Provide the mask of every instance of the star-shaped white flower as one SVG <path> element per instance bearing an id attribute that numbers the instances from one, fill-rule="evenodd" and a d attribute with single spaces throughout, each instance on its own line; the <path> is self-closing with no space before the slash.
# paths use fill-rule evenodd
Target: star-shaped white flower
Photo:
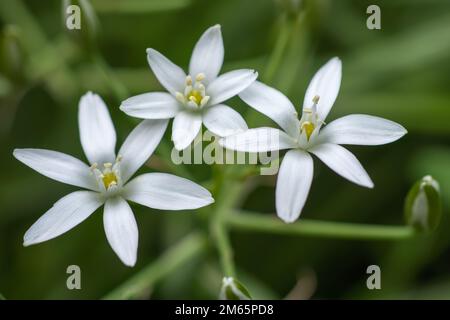
<path id="1" fill-rule="evenodd" d="M 133 266 L 137 260 L 138 237 L 138 228 L 132 211 L 126 200 L 141 204 L 147 207 L 164 210 L 179 210 L 200 208 L 214 202 L 209 192 L 204 188 L 186 179 L 163 173 L 149 173 L 141 175 L 129 181 L 132 176 L 148 159 L 159 143 L 168 124 L 168 120 L 146 120 L 140 123 L 129 135 L 116 155 L 115 151 L 116 133 L 106 105 L 98 95 L 89 92 L 81 98 L 79 106 L 79 126 L 81 142 L 85 154 L 91 166 L 71 156 L 59 152 L 41 149 L 15 149 L 13 153 L 18 160 L 45 176 L 64 183 L 88 189 L 90 191 L 77 191 L 69 194 L 62 198 L 29 228 L 24 237 L 24 245 L 27 246 L 52 239 L 68 231 L 90 216 L 101 205 L 105 204 L 103 219 L 106 236 L 112 248 L 125 265 Z"/>
<path id="2" fill-rule="evenodd" d="M 276 205 L 277 215 L 286 222 L 292 222 L 298 219 L 307 198 L 313 177 L 313 161 L 310 153 L 314 154 L 329 167 L 343 177 L 361 186 L 372 188 L 373 184 L 370 178 L 356 157 L 339 144 L 368 145 L 379 145 L 393 142 L 408 132 L 400 125 L 394 122 L 374 116 L 358 114 L 345 116 L 333 121 L 322 128 L 325 119 L 332 107 L 339 91 L 341 80 L 341 60 L 335 57 L 322 67 L 314 76 L 307 89 L 304 100 L 302 117 L 299 119 L 294 107 L 287 97 L 277 90 L 259 82 L 254 82 L 250 87 L 240 94 L 240 98 L 253 108 L 274 120 L 283 130 L 272 128 L 256 128 L 224 138 L 220 142 L 225 148 L 246 152 L 263 152 L 287 149 L 291 149 L 286 154 L 281 164 L 277 181 L 276 192 Z"/>
<path id="3" fill-rule="evenodd" d="M 165 119 L 174 118 L 172 129 L 172 139 L 177 150 L 181 150 L 189 146 L 199 132 L 203 123 L 207 129 L 216 135 L 222 137 L 248 129 L 247 124 L 240 114 L 228 106 L 221 103 L 243 91 L 257 78 L 257 74 L 254 70 L 242 69 L 231 71 L 218 76 L 223 63 L 224 49 L 220 25 L 214 25 L 205 32 L 194 47 L 189 66 L 189 75 L 156 50 L 147 48 L 147 56 L 150 67 L 161 84 L 169 92 L 151 92 L 132 97 L 122 102 L 120 109 L 131 116 L 146 119 Z"/>

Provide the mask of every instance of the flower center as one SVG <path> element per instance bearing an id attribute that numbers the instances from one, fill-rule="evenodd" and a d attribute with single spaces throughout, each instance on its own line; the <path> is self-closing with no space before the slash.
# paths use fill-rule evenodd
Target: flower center
<path id="1" fill-rule="evenodd" d="M 313 104 L 311 108 L 304 108 L 303 111 L 302 117 L 300 120 L 301 125 L 300 126 L 300 134 L 305 134 L 308 142 L 310 138 L 315 129 L 319 126 L 319 122 L 317 114 L 317 104 L 319 101 L 320 97 L 316 95 L 312 100 Z"/>
<path id="2" fill-rule="evenodd" d="M 104 173 L 103 176 L 102 181 L 103 179 L 103 183 L 106 189 L 110 189 L 108 188 L 113 185 L 117 185 L 117 181 L 118 179 L 116 175 L 112 172 L 106 172 L 108 173 Z"/>
<path id="3" fill-rule="evenodd" d="M 192 89 L 194 90 L 191 90 L 187 97 L 187 99 L 190 101 L 192 101 L 197 104 L 195 105 L 200 105 L 203 98 L 203 97 L 200 91 L 198 90 Z"/>
<path id="4" fill-rule="evenodd" d="M 210 97 L 206 95 L 206 90 L 204 85 L 202 82 L 205 78 L 205 76 L 202 72 L 196 75 L 194 83 L 191 75 L 186 76 L 184 93 L 176 92 L 176 99 L 184 105 L 194 109 L 200 108 L 206 105 L 210 98 Z"/>
<path id="5" fill-rule="evenodd" d="M 304 121 L 301 125 L 301 132 L 305 132 L 307 137 L 307 140 L 309 140 L 311 135 L 313 132 L 315 128 L 315 126 L 312 122 L 308 121 Z"/>
<path id="6" fill-rule="evenodd" d="M 99 169 L 98 165 L 99 164 L 95 163 L 90 167 L 95 176 L 98 184 L 101 189 L 105 191 L 111 191 L 115 189 L 121 185 L 120 170 L 120 166 L 121 156 L 119 155 L 115 161 L 114 164 L 110 163 L 104 163 L 102 169 Z"/>

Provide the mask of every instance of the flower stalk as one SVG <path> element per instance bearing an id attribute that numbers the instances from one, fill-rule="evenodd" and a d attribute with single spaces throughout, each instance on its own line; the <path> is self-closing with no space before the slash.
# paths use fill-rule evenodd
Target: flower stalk
<path id="1" fill-rule="evenodd" d="M 233 229 L 250 231 L 263 232 L 284 235 L 321 237 L 326 238 L 364 240 L 397 240 L 408 239 L 416 235 L 415 229 L 410 226 L 394 226 L 376 225 L 319 221 L 303 219 L 299 222 L 291 224 L 286 224 L 271 216 L 243 211 L 236 211 L 226 217 L 227 224 Z"/>
<path id="2" fill-rule="evenodd" d="M 211 234 L 215 241 L 216 247 L 218 251 L 223 272 L 225 276 L 235 277 L 236 275 L 233 257 L 233 250 L 230 242 L 228 226 L 226 222 L 228 217 L 232 212 L 241 192 L 243 185 L 231 180 L 232 172 L 226 170 L 220 174 L 216 174 L 216 178 L 220 183 L 217 190 L 220 195 L 217 201 L 216 209 L 212 216 L 210 227 Z M 234 168 L 225 168 L 229 170 Z"/>
<path id="3" fill-rule="evenodd" d="M 207 244 L 206 237 L 199 233 L 192 233 L 181 240 L 175 245 L 164 253 L 156 260 L 151 263 L 138 272 L 128 280 L 118 287 L 106 295 L 103 299 L 113 300 L 124 299 L 132 299 L 140 296 L 156 283 L 166 277 L 189 261 L 200 255 L 206 248 Z"/>

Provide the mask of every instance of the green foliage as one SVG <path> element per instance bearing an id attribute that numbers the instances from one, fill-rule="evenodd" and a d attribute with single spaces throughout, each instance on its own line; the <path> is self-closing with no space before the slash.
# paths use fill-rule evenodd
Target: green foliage
<path id="1" fill-rule="evenodd" d="M 254 298 L 304 298 L 305 281 L 310 285 L 312 298 L 400 298 L 405 297 L 442 298 L 450 295 L 449 277 L 450 221 L 448 213 L 450 197 L 450 125 L 450 95 L 448 86 L 450 70 L 450 4 L 446 1 L 378 1 L 382 14 L 382 30 L 368 30 L 365 25 L 367 1 L 304 0 L 299 7 L 290 5 L 288 1 L 256 0 L 150 0 L 90 1 L 99 26 L 87 47 L 82 35 L 69 34 L 61 22 L 61 1 L 0 0 L 0 157 L 2 182 L 0 188 L 0 283 L 2 292 L 8 299 L 45 298 L 75 299 L 105 298 L 217 298 L 225 266 L 244 282 Z M 152 47 L 166 54 L 177 64 L 186 67 L 194 43 L 206 28 L 217 23 L 222 25 L 225 47 L 225 70 L 246 67 L 258 69 L 262 79 L 278 87 L 300 108 L 308 81 L 318 67 L 335 55 L 343 60 L 343 79 L 341 91 L 328 121 L 348 113 L 366 113 L 395 120 L 408 128 L 408 135 L 393 144 L 368 148 L 350 147 L 374 180 L 375 189 L 367 190 L 344 181 L 319 164 L 315 166 L 315 181 L 298 225 L 286 226 L 276 221 L 273 230 L 275 177 L 249 176 L 242 173 L 255 171 L 247 166 L 234 172 L 224 165 L 211 169 L 208 165 L 175 166 L 170 161 L 170 127 L 153 159 L 141 171 L 164 171 L 187 177 L 222 195 L 213 206 L 193 212 L 171 213 L 133 206 L 140 232 L 138 262 L 134 269 L 124 267 L 111 250 L 105 238 L 100 210 L 84 223 L 55 240 L 25 248 L 21 244 L 25 230 L 61 197 L 75 189 L 42 177 L 13 159 L 12 150 L 16 147 L 50 148 L 82 158 L 77 127 L 77 106 L 80 96 L 89 89 L 101 93 L 109 107 L 121 142 L 137 122 L 121 112 L 118 107 L 122 99 L 135 94 L 162 90 L 146 63 L 145 48 Z M 434 232 L 416 237 L 409 227 L 403 225 L 402 208 L 405 197 L 414 181 L 430 173 L 440 183 L 443 215 Z M 226 102 L 247 117 L 250 127 L 275 124 L 236 99 Z M 379 237 L 379 229 L 353 229 L 353 237 L 336 237 L 347 223 L 390 225 L 389 237 Z M 365 286 L 366 269 L 369 264 L 380 264 L 382 275 L 382 291 L 369 291 Z M 82 268 L 82 291 L 67 290 L 65 269 L 73 263 Z M 311 270 L 318 282 L 302 279 L 295 277 L 303 270 Z M 235 220 L 235 213 L 258 212 L 253 220 Z M 324 238 L 324 224 L 313 220 L 329 221 L 333 235 Z M 238 178 L 232 185 L 221 182 L 221 176 Z M 13 45 L 17 53 L 2 50 Z M 225 228 L 220 224 L 228 219 L 232 222 Z"/>

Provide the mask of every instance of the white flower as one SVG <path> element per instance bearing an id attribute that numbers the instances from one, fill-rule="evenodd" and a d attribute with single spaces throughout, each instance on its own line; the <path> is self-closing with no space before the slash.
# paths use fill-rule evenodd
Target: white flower
<path id="1" fill-rule="evenodd" d="M 298 218 L 305 203 L 311 184 L 313 176 L 313 161 L 310 153 L 314 154 L 329 167 L 343 177 L 359 185 L 372 188 L 373 184 L 369 176 L 355 156 L 339 144 L 368 145 L 378 145 L 393 142 L 408 132 L 399 124 L 382 118 L 366 115 L 356 114 L 343 117 L 333 121 L 320 130 L 337 96 L 341 81 L 341 61 L 337 58 L 333 58 L 318 71 L 310 82 L 304 98 L 302 117 L 299 119 L 292 103 L 280 92 L 259 82 L 254 82 L 250 87 L 240 94 L 241 99 L 258 111 L 273 119 L 284 131 L 272 128 L 257 128 L 222 139 L 220 143 L 227 148 L 245 152 L 262 152 L 285 149 L 291 149 L 286 154 L 281 164 L 276 187 L 276 207 L 278 216 L 286 222 L 293 222 Z"/>
<path id="2" fill-rule="evenodd" d="M 39 219 L 31 227 L 24 236 L 24 245 L 27 246 L 52 239 L 68 231 L 90 216 L 101 205 L 105 205 L 103 219 L 106 236 L 112 248 L 126 266 L 132 266 L 136 263 L 138 242 L 138 229 L 133 213 L 126 199 L 155 209 L 172 210 L 194 209 L 208 205 L 214 201 L 206 189 L 188 180 L 164 173 L 149 173 L 141 175 L 128 182 L 131 177 L 148 159 L 159 143 L 167 126 L 168 120 L 144 120 L 128 136 L 116 156 L 115 152 L 116 136 L 115 130 L 105 103 L 98 95 L 89 92 L 81 98 L 79 106 L 79 128 L 82 147 L 91 166 L 69 155 L 54 151 L 39 149 L 15 149 L 13 153 L 17 159 L 45 176 L 64 183 L 88 189 L 90 191 L 77 191 L 69 194 L 58 201 Z"/>
<path id="3" fill-rule="evenodd" d="M 254 70 L 242 69 L 231 71 L 218 76 L 223 62 L 224 50 L 220 26 L 216 25 L 207 30 L 200 38 L 193 50 L 189 67 L 189 75 L 156 50 L 147 48 L 147 56 L 149 64 L 155 75 L 168 92 L 151 92 L 132 97 L 122 102 L 120 109 L 131 116 L 146 119 L 165 119 L 174 118 L 172 129 L 172 139 L 177 150 L 181 150 L 189 146 L 201 129 L 202 122 L 209 131 L 218 136 L 222 137 L 248 129 L 245 121 L 240 114 L 222 102 L 238 94 L 250 85 L 257 78 L 257 74 Z"/>

